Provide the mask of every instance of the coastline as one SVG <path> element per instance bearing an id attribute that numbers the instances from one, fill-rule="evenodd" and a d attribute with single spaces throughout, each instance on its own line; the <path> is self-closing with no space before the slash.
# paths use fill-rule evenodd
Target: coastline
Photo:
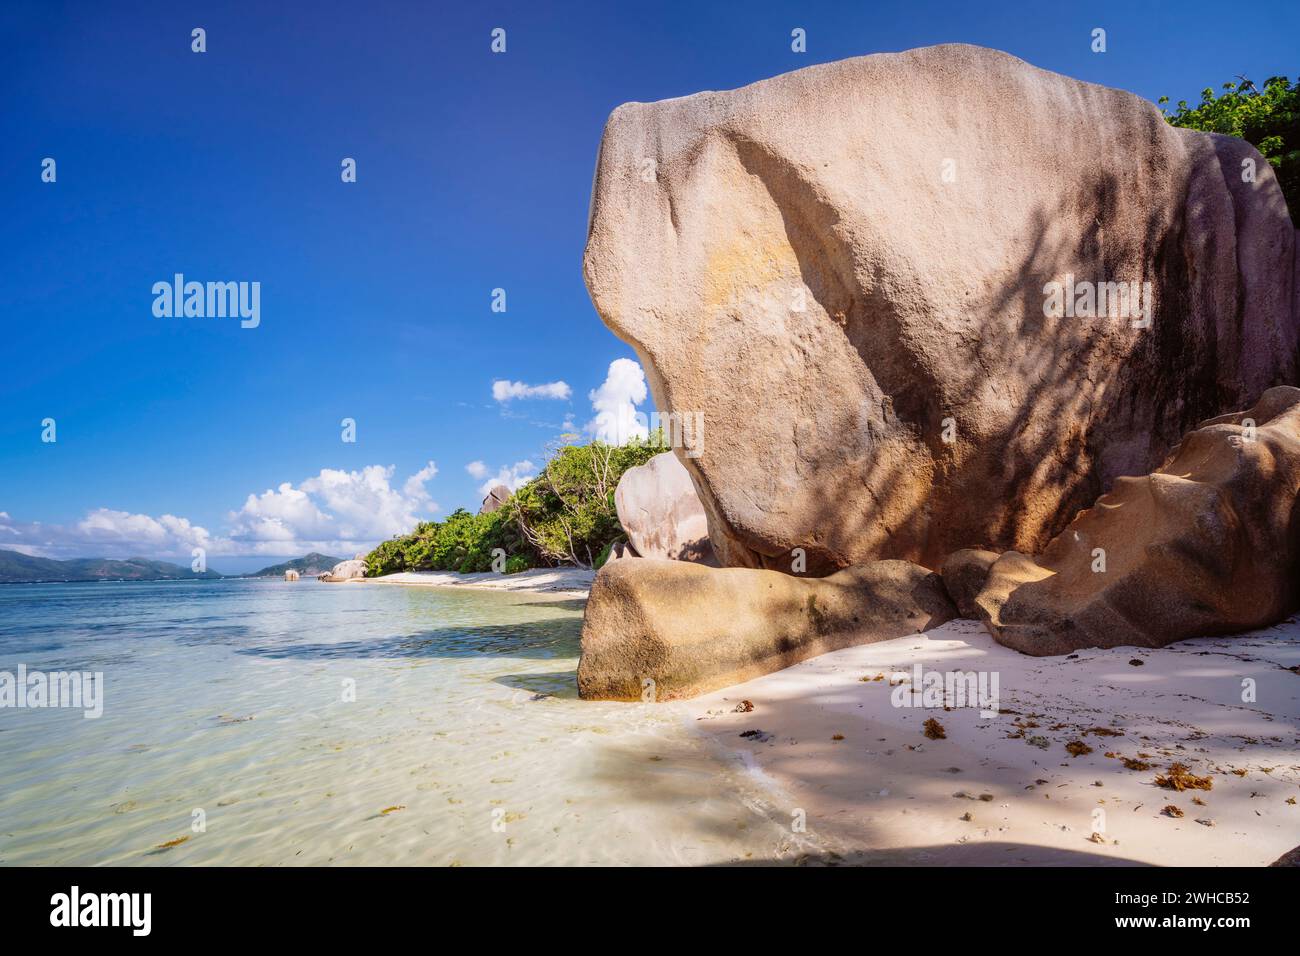
<path id="1" fill-rule="evenodd" d="M 24 710 L 15 740 L 29 748 L 14 779 L 30 821 L 56 808 L 62 823 L 46 830 L 16 825 L 0 847 L 0 864 L 56 859 L 65 863 L 542 864 L 557 862 L 724 865 L 1265 865 L 1300 844 L 1300 669 L 1300 624 L 1296 620 L 1238 637 L 1204 638 L 1155 649 L 1127 647 L 1048 658 L 1027 657 L 995 643 L 977 622 L 959 619 L 925 633 L 836 651 L 699 698 L 651 704 L 578 701 L 574 677 L 582 581 L 590 572 L 542 570 L 507 576 L 424 573 L 371 580 L 428 589 L 358 588 L 321 603 L 319 587 L 232 580 L 234 617 L 215 631 L 210 600 L 178 624 L 172 596 L 140 590 L 141 619 L 173 622 L 104 634 L 82 627 L 96 612 L 83 601 L 58 606 L 78 659 L 139 655 L 116 673 L 103 721 Z M 896 707 L 889 676 L 929 671 L 998 674 L 998 716 L 985 718 L 974 708 Z M 92 773 L 73 792 L 61 788 L 46 734 L 49 719 L 68 721 L 80 751 L 119 747 L 126 727 L 133 753 L 152 754 L 131 779 Z M 198 778 L 212 792 L 222 840 L 185 835 L 168 808 L 187 799 Z M 238 626 L 250 600 L 266 601 L 270 614 L 315 614 L 311 638 Z M 1175 760 L 1213 781 L 1210 790 L 1169 791 L 1154 784 Z M 147 727 L 141 715 L 158 715 L 156 663 L 166 660 L 167 674 L 194 678 Z M 287 740 L 294 757 L 242 773 L 246 755 Z M 385 690 L 340 707 L 337 687 L 344 678 Z M 944 739 L 926 739 L 921 726 L 931 717 L 943 725 Z M 498 809 L 509 827 L 501 832 L 480 824 Z M 51 671 L 69 651 L 56 647 L 40 663 Z M 1105 811 L 1102 840 L 1090 839 L 1097 809 Z M 181 669 L 167 656 L 179 645 L 192 660 Z M 309 692 L 288 700 L 278 688 L 302 684 Z M 511 597 L 479 599 L 455 591 L 511 593 Z M 1254 701 L 1242 701 L 1242 679 L 1253 679 Z M 1077 741 L 1092 749 L 1071 757 L 1065 745 Z M 1144 760 L 1145 770 L 1126 770 L 1121 758 Z M 231 682 L 206 679 L 225 669 Z"/>
<path id="2" fill-rule="evenodd" d="M 1300 671 L 1300 623 L 1296 619 L 1243 636 L 1194 639 L 1162 648 L 1093 649 L 1058 657 L 1032 658 L 996 643 L 979 622 L 960 619 L 919 635 L 848 648 L 697 698 L 648 706 L 672 710 L 753 786 L 752 809 L 770 822 L 790 829 L 797 814 L 807 829 L 791 832 L 789 849 L 806 863 L 892 865 L 1266 865 L 1300 843 Z M 594 571 L 539 568 L 513 575 L 409 572 L 368 579 L 364 583 L 504 591 L 547 597 L 586 597 Z M 977 708 L 895 707 L 890 674 L 912 675 L 917 664 L 925 671 L 998 674 L 999 715 L 983 718 Z M 1154 782 L 1175 761 L 1212 781 L 1210 791 L 1163 789 Z M 926 739 L 922 724 L 933 716 L 943 726 L 944 739 Z M 1254 679 L 1254 701 L 1242 702 L 1244 676 Z M 1089 749 L 1072 756 L 1065 746 L 1077 741 Z M 1124 758 L 1147 766 L 1128 770 Z M 737 712 L 743 700 L 754 709 Z"/>
<path id="3" fill-rule="evenodd" d="M 342 583 L 386 584 L 423 587 L 462 588 L 546 595 L 568 598 L 587 597 L 596 572 L 578 568 L 561 567 L 557 568 L 536 568 L 508 575 L 486 572 L 464 574 L 456 572 L 400 572 L 373 578 L 356 579 Z"/>
<path id="4" fill-rule="evenodd" d="M 807 828 L 790 836 L 806 863 L 892 865 L 1266 865 L 1300 843 L 1300 671 L 1300 620 L 1239 636 L 1195 639 L 1161 648 L 1091 649 L 1069 656 L 1034 658 L 997 644 L 978 621 L 959 619 L 925 633 L 836 651 L 698 698 L 649 706 L 673 710 L 760 791 L 754 810 L 782 827 L 800 813 Z M 501 591 L 557 598 L 586 598 L 594 572 L 556 567 L 510 575 L 404 571 L 363 583 Z M 977 708 L 895 707 L 890 674 L 912 675 L 917 664 L 925 671 L 997 673 L 1000 714 L 983 718 Z M 1154 782 L 1175 761 L 1212 780 L 1211 791 L 1163 789 Z M 937 718 L 946 737 L 927 740 L 922 724 Z M 1242 678 L 1253 678 L 1255 701 L 1243 702 Z M 1071 756 L 1065 746 L 1077 740 L 1091 750 Z M 1149 769 L 1126 769 L 1124 757 Z"/>
<path id="5" fill-rule="evenodd" d="M 830 849 L 806 862 L 916 865 L 1266 865 L 1300 843 L 1300 677 L 1300 625 L 1294 620 L 1240 637 L 1195 639 L 1166 647 L 1082 651 L 1071 657 L 1033 658 L 996 644 L 977 621 L 957 620 L 923 634 L 837 651 L 687 702 L 699 728 L 755 778 L 775 784 L 773 818 L 787 823 L 802 810 L 810 840 Z M 1001 714 L 985 720 L 976 708 L 910 708 L 893 706 L 890 673 L 912 674 L 914 663 L 928 670 L 998 672 Z M 1210 778 L 1212 790 L 1168 790 L 1154 782 L 1175 760 Z M 928 740 L 922 726 L 933 716 L 947 737 Z M 1242 703 L 1242 677 L 1254 678 L 1256 702 Z M 1076 740 L 1092 750 L 1072 756 L 1065 747 Z M 1127 770 L 1122 758 L 1138 759 L 1150 769 Z M 752 702 L 752 711 L 736 712 L 742 701 Z M 1094 821 L 1104 829 L 1093 839 Z"/>

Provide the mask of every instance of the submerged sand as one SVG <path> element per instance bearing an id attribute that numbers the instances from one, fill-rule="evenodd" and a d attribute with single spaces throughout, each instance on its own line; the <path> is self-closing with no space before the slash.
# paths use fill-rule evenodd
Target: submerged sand
<path id="1" fill-rule="evenodd" d="M 0 670 L 83 668 L 105 674 L 103 716 L 86 720 L 78 708 L 13 709 L 4 714 L 0 737 L 0 865 L 714 865 L 753 859 L 788 860 L 822 850 L 764 811 L 766 789 L 695 729 L 695 721 L 678 708 L 584 702 L 575 694 L 582 601 L 561 597 L 457 587 L 358 587 L 319 583 L 232 579 L 216 581 L 21 586 L 0 588 Z"/>
<path id="2" fill-rule="evenodd" d="M 413 586 L 465 588 L 540 594 L 552 594 L 568 597 L 588 595 L 595 571 L 569 567 L 539 568 L 507 575 L 490 572 L 464 574 L 453 572 L 401 572 L 373 578 L 359 579 L 365 583 L 392 584 Z"/>
<path id="3" fill-rule="evenodd" d="M 1300 844 L 1300 625 L 1295 620 L 1247 635 L 1186 641 L 1161 649 L 1084 650 L 1069 656 L 1033 658 L 1002 647 L 975 621 L 959 620 L 920 635 L 838 651 L 694 700 L 662 704 L 586 705 L 644 710 L 645 716 L 685 722 L 704 735 L 729 775 L 744 778 L 755 825 L 789 833 L 776 854 L 746 853 L 729 861 L 935 865 L 1264 865 Z M 586 595 L 593 573 L 565 567 L 509 575 L 420 572 L 391 575 L 367 582 L 514 592 L 533 600 Z M 961 671 L 997 675 L 998 715 L 982 716 L 978 707 L 899 708 L 892 682 L 911 684 L 918 663 L 923 673 Z M 1176 761 L 1211 789 L 1166 789 L 1155 782 Z M 661 744 L 648 759 L 690 762 Z M 931 717 L 942 726 L 943 739 L 927 738 L 923 726 Z"/>

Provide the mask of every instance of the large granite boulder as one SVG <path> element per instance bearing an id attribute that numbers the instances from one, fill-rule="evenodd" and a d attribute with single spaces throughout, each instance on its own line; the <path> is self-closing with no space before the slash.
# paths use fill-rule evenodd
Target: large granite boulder
<path id="1" fill-rule="evenodd" d="M 615 491 L 615 503 L 619 520 L 635 552 L 642 557 L 707 562 L 713 558 L 706 517 L 690 475 L 671 450 L 655 456 L 644 464 L 630 468 L 622 475 Z"/>
<path id="2" fill-rule="evenodd" d="M 482 501 L 478 514 L 489 514 L 496 511 L 507 503 L 512 493 L 508 487 L 499 483 L 492 486 Z"/>
<path id="3" fill-rule="evenodd" d="M 320 577 L 319 580 L 335 583 L 364 578 L 366 571 L 366 564 L 363 556 L 359 555 L 357 557 L 337 563 L 330 572 Z"/>
<path id="4" fill-rule="evenodd" d="M 586 699 L 659 700 L 689 697 L 787 667 L 810 657 L 848 646 L 915 634 L 953 619 L 957 614 L 937 574 L 903 561 L 886 561 L 853 567 L 824 578 L 800 577 L 767 570 L 710 567 L 688 562 L 641 558 L 608 563 L 596 574 L 585 611 L 578 676 L 579 695 Z"/>
<path id="5" fill-rule="evenodd" d="M 933 567 L 964 546 L 1036 552 L 1121 475 L 1147 474 L 1194 423 L 1248 403 L 1271 385 L 1297 380 L 1296 239 L 1270 165 L 1244 140 L 1172 128 L 1154 105 L 1132 94 L 1049 73 L 999 51 L 949 44 L 813 66 L 736 90 L 621 106 L 609 117 L 598 158 L 584 268 L 592 300 L 605 323 L 638 352 L 659 410 L 705 420 L 697 457 L 685 458 L 706 511 L 715 550 L 724 565 L 791 569 L 791 549 L 804 548 L 812 575 L 879 557 L 905 558 Z M 1087 318 L 1104 290 L 1107 318 Z M 1136 283 L 1127 302 L 1110 283 Z"/>
<path id="6" fill-rule="evenodd" d="M 1009 551 L 994 562 L 975 606 L 998 642 L 1032 655 L 1062 654 L 1084 647 L 1161 646 L 1187 638 L 1251 630 L 1281 621 L 1300 607 L 1300 388 L 1279 387 L 1268 390 L 1252 409 L 1211 419 L 1187 436 L 1160 469 L 1147 476 L 1118 478 L 1113 491 L 1081 514 L 1035 558 Z"/>

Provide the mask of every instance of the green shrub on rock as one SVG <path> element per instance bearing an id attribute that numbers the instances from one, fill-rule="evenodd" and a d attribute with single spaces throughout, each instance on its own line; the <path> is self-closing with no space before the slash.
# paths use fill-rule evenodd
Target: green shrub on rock
<path id="1" fill-rule="evenodd" d="M 1177 127 L 1229 135 L 1244 139 L 1253 145 L 1273 167 L 1294 223 L 1300 215 L 1300 79 L 1292 85 L 1286 77 L 1277 76 L 1268 78 L 1261 89 L 1248 79 L 1223 84 L 1223 92 L 1217 96 L 1212 88 L 1203 89 L 1200 103 L 1193 108 L 1181 100 L 1172 116 L 1163 110 L 1167 97 L 1158 100 L 1168 121 Z"/>

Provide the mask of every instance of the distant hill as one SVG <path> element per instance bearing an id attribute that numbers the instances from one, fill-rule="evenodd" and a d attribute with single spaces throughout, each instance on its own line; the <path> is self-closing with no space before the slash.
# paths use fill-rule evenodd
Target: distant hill
<path id="1" fill-rule="evenodd" d="M 140 558 L 116 559 L 86 558 L 63 561 L 29 556 L 15 551 L 0 549 L 0 583 L 76 582 L 110 580 L 152 581 L 156 580 L 219 579 L 223 575 L 211 570 L 196 574 L 187 566 Z"/>
<path id="2" fill-rule="evenodd" d="M 303 557 L 263 568 L 246 576 L 251 577 L 282 577 L 287 570 L 296 570 L 304 577 L 318 575 L 329 571 L 344 559 L 313 552 Z"/>

